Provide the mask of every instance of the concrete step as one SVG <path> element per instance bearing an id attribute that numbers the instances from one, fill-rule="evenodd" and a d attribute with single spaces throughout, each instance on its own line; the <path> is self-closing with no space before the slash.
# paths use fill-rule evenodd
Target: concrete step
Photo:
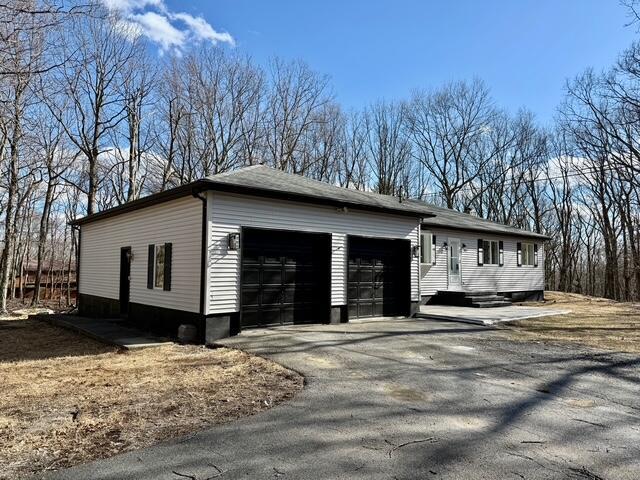
<path id="1" fill-rule="evenodd" d="M 501 295 L 491 294 L 493 295 L 477 295 L 476 296 L 475 291 L 473 295 L 466 296 L 465 299 L 472 303 L 476 303 L 488 301 L 500 301 L 504 300 L 505 297 Z"/>
<path id="2" fill-rule="evenodd" d="M 496 301 L 474 302 L 471 303 L 470 306 L 476 308 L 495 308 L 499 307 L 510 306 L 511 302 L 510 301 L 502 300 L 498 300 Z"/>

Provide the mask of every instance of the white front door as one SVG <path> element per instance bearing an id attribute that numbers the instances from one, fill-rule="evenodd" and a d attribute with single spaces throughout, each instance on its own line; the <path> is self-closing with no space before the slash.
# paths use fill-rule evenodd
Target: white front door
<path id="1" fill-rule="evenodd" d="M 448 256 L 449 260 L 448 275 L 448 290 L 461 290 L 462 288 L 461 277 L 460 240 L 456 238 L 448 238 Z"/>

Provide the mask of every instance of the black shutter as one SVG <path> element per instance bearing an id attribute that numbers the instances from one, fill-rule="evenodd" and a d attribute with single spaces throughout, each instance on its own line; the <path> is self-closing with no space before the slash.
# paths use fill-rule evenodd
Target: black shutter
<path id="1" fill-rule="evenodd" d="M 154 283 L 154 272 L 155 250 L 155 245 L 148 245 L 148 258 L 147 281 L 147 289 L 153 289 Z"/>
<path id="2" fill-rule="evenodd" d="M 478 266 L 483 266 L 483 240 L 478 238 L 477 243 L 477 249 L 478 259 L 477 257 Z"/>
<path id="3" fill-rule="evenodd" d="M 499 266 L 503 266 L 504 264 L 504 248 L 503 241 L 499 241 Z"/>
<path id="4" fill-rule="evenodd" d="M 431 248 L 432 258 L 432 265 L 436 265 L 436 250 L 437 252 L 436 245 L 436 235 L 434 234 L 432 234 L 432 244 Z"/>
<path id="5" fill-rule="evenodd" d="M 520 267 L 522 266 L 522 246 L 521 242 L 517 242 L 517 266 Z"/>
<path id="6" fill-rule="evenodd" d="M 164 281 L 163 290 L 167 291 L 171 291 L 171 277 L 172 255 L 172 243 L 165 243 L 164 247 L 165 253 L 164 262 Z"/>
<path id="7" fill-rule="evenodd" d="M 538 267 L 538 244 L 534 244 L 534 267 Z"/>

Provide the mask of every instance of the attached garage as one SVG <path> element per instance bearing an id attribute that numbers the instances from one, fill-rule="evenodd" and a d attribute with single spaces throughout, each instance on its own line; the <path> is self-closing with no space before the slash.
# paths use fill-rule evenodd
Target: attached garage
<path id="1" fill-rule="evenodd" d="M 321 323 L 329 321 L 330 311 L 330 284 L 331 238 L 330 234 L 272 230 L 253 228 L 243 228 L 242 235 L 241 275 L 241 302 L 240 314 L 242 327 L 279 325 L 295 323 Z"/>
<path id="2" fill-rule="evenodd" d="M 411 301 L 410 290 L 411 244 L 409 240 L 369 238 L 350 236 L 348 240 L 348 255 L 347 290 L 348 312 L 349 318 L 353 318 L 408 315 Z"/>
<path id="3" fill-rule="evenodd" d="M 182 323 L 196 325 L 202 342 L 211 343 L 219 338 L 239 333 L 245 328 L 302 323 L 345 323 L 351 318 L 394 315 L 409 315 L 418 308 L 420 285 L 419 239 L 421 221 L 432 216 L 426 206 L 395 197 L 340 187 L 257 165 L 192 182 L 85 218 L 76 223 L 81 230 L 79 261 L 79 298 L 81 315 L 127 316 L 129 320 L 170 335 L 175 334 Z M 171 255 L 166 254 L 168 244 Z"/>

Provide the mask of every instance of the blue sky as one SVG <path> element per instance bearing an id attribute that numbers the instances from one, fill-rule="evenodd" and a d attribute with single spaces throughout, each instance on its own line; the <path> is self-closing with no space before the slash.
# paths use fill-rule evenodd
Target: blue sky
<path id="1" fill-rule="evenodd" d="M 203 18 L 218 32 L 228 32 L 234 38 L 236 49 L 249 54 L 261 64 L 272 56 L 303 59 L 315 69 L 330 75 L 337 100 L 347 108 L 359 108 L 379 98 L 390 99 L 404 98 L 415 87 L 436 87 L 448 81 L 478 77 L 484 80 L 491 89 L 497 104 L 513 111 L 522 106 L 529 108 L 543 122 L 550 121 L 561 98 L 564 82 L 590 66 L 601 69 L 611 65 L 621 51 L 639 36 L 635 27 L 624 27 L 628 20 L 625 9 L 615 0 L 487 0 L 483 1 L 355 0 L 289 1 L 208 0 L 190 1 L 164 0 L 167 8 Z M 161 0 L 145 0 L 150 3 Z"/>

